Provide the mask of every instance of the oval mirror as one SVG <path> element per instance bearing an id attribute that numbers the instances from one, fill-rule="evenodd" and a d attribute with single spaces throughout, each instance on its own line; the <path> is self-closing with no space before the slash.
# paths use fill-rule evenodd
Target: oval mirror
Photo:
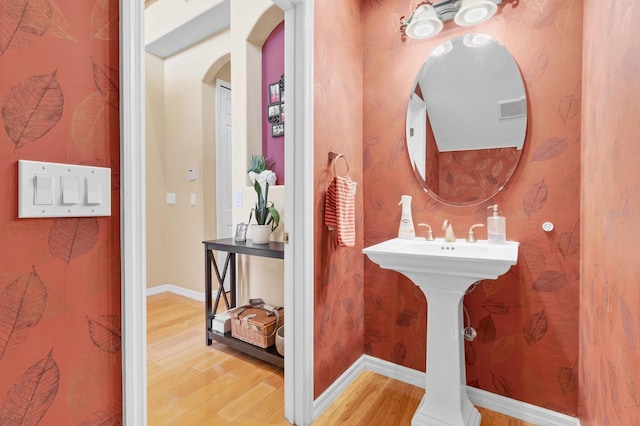
<path id="1" fill-rule="evenodd" d="M 527 101 L 522 77 L 513 56 L 501 43 L 484 34 L 468 34 L 447 41 L 433 50 L 416 77 L 409 98 L 406 121 L 406 140 L 411 163 L 417 178 L 429 194 L 446 205 L 471 206 L 488 200 L 503 188 L 514 171 L 522 152 L 527 126 Z"/>

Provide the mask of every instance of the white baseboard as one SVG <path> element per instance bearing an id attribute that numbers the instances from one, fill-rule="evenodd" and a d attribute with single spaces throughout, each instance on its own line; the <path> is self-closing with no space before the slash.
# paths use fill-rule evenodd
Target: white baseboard
<path id="1" fill-rule="evenodd" d="M 314 401 L 313 408 L 314 421 L 363 370 L 367 370 L 425 389 L 426 381 L 425 373 L 367 355 L 363 355 L 324 392 Z M 473 404 L 500 413 L 537 425 L 554 426 L 580 426 L 579 418 L 569 416 L 547 409 L 468 386 L 467 389 L 469 398 Z"/>
<path id="2" fill-rule="evenodd" d="M 467 386 L 467 390 L 469 398 L 473 404 L 497 412 L 531 423 L 538 425 L 563 426 L 580 426 L 580 419 L 570 416 L 524 402 L 519 401 L 479 389 Z"/>
<path id="3" fill-rule="evenodd" d="M 192 290 L 183 288 L 172 284 L 164 284 L 157 286 L 151 287 L 146 289 L 146 296 L 156 295 L 164 292 L 168 292 L 172 293 L 192 299 L 197 301 L 204 302 L 205 298 L 204 293 L 197 292 Z"/>
<path id="4" fill-rule="evenodd" d="M 343 391 L 350 385 L 353 381 L 365 368 L 365 354 L 355 362 L 335 381 L 313 402 L 313 420 L 315 421 L 339 395 Z"/>

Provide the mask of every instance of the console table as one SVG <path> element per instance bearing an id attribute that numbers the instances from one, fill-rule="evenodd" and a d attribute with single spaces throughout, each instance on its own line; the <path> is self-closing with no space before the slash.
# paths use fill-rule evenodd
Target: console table
<path id="1" fill-rule="evenodd" d="M 270 242 L 266 244 L 255 244 L 250 240 L 243 242 L 237 242 L 232 238 L 207 241 L 203 241 L 205 252 L 205 324 L 206 346 L 211 345 L 213 340 L 224 344 L 232 348 L 278 366 L 284 367 L 284 358 L 277 353 L 274 346 L 264 349 L 232 337 L 231 332 L 223 333 L 212 330 L 211 321 L 215 316 L 221 297 L 228 309 L 236 306 L 236 254 L 273 258 L 284 259 L 284 244 L 280 242 Z M 219 251 L 228 253 L 221 271 L 212 251 Z M 225 279 L 228 273 L 230 278 L 230 300 L 228 300 L 223 285 Z M 212 275 L 214 271 L 218 284 L 218 291 L 213 302 L 212 281 Z"/>

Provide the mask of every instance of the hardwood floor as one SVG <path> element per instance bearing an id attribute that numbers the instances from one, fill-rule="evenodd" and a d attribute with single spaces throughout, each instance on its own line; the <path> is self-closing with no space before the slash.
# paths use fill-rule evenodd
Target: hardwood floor
<path id="1" fill-rule="evenodd" d="M 148 425 L 239 425 L 262 424 L 284 425 L 288 424 L 283 418 L 283 370 L 252 358 L 218 343 L 206 347 L 204 333 L 204 307 L 202 303 L 169 293 L 147 297 L 148 338 Z"/>
<path id="2" fill-rule="evenodd" d="M 201 425 L 221 426 L 288 425 L 284 417 L 284 381 L 283 370 L 215 342 L 210 346 L 205 346 L 204 327 L 204 304 L 169 292 L 147 297 L 148 425 L 178 425 L 182 426 Z M 316 426 L 369 425 L 393 426 L 409 425 L 424 390 L 365 370 L 312 425 Z M 482 415 L 482 426 L 534 426 L 525 422 L 479 408 Z"/>

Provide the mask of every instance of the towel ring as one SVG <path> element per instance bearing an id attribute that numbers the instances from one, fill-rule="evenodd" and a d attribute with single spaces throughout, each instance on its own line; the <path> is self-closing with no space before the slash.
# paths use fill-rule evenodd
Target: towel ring
<path id="1" fill-rule="evenodd" d="M 337 159 L 341 157 L 344 161 L 346 165 L 347 169 L 345 176 L 349 176 L 349 165 L 344 154 L 342 153 L 337 153 L 333 159 L 333 166 L 334 176 L 337 176 L 336 169 L 336 163 Z"/>

